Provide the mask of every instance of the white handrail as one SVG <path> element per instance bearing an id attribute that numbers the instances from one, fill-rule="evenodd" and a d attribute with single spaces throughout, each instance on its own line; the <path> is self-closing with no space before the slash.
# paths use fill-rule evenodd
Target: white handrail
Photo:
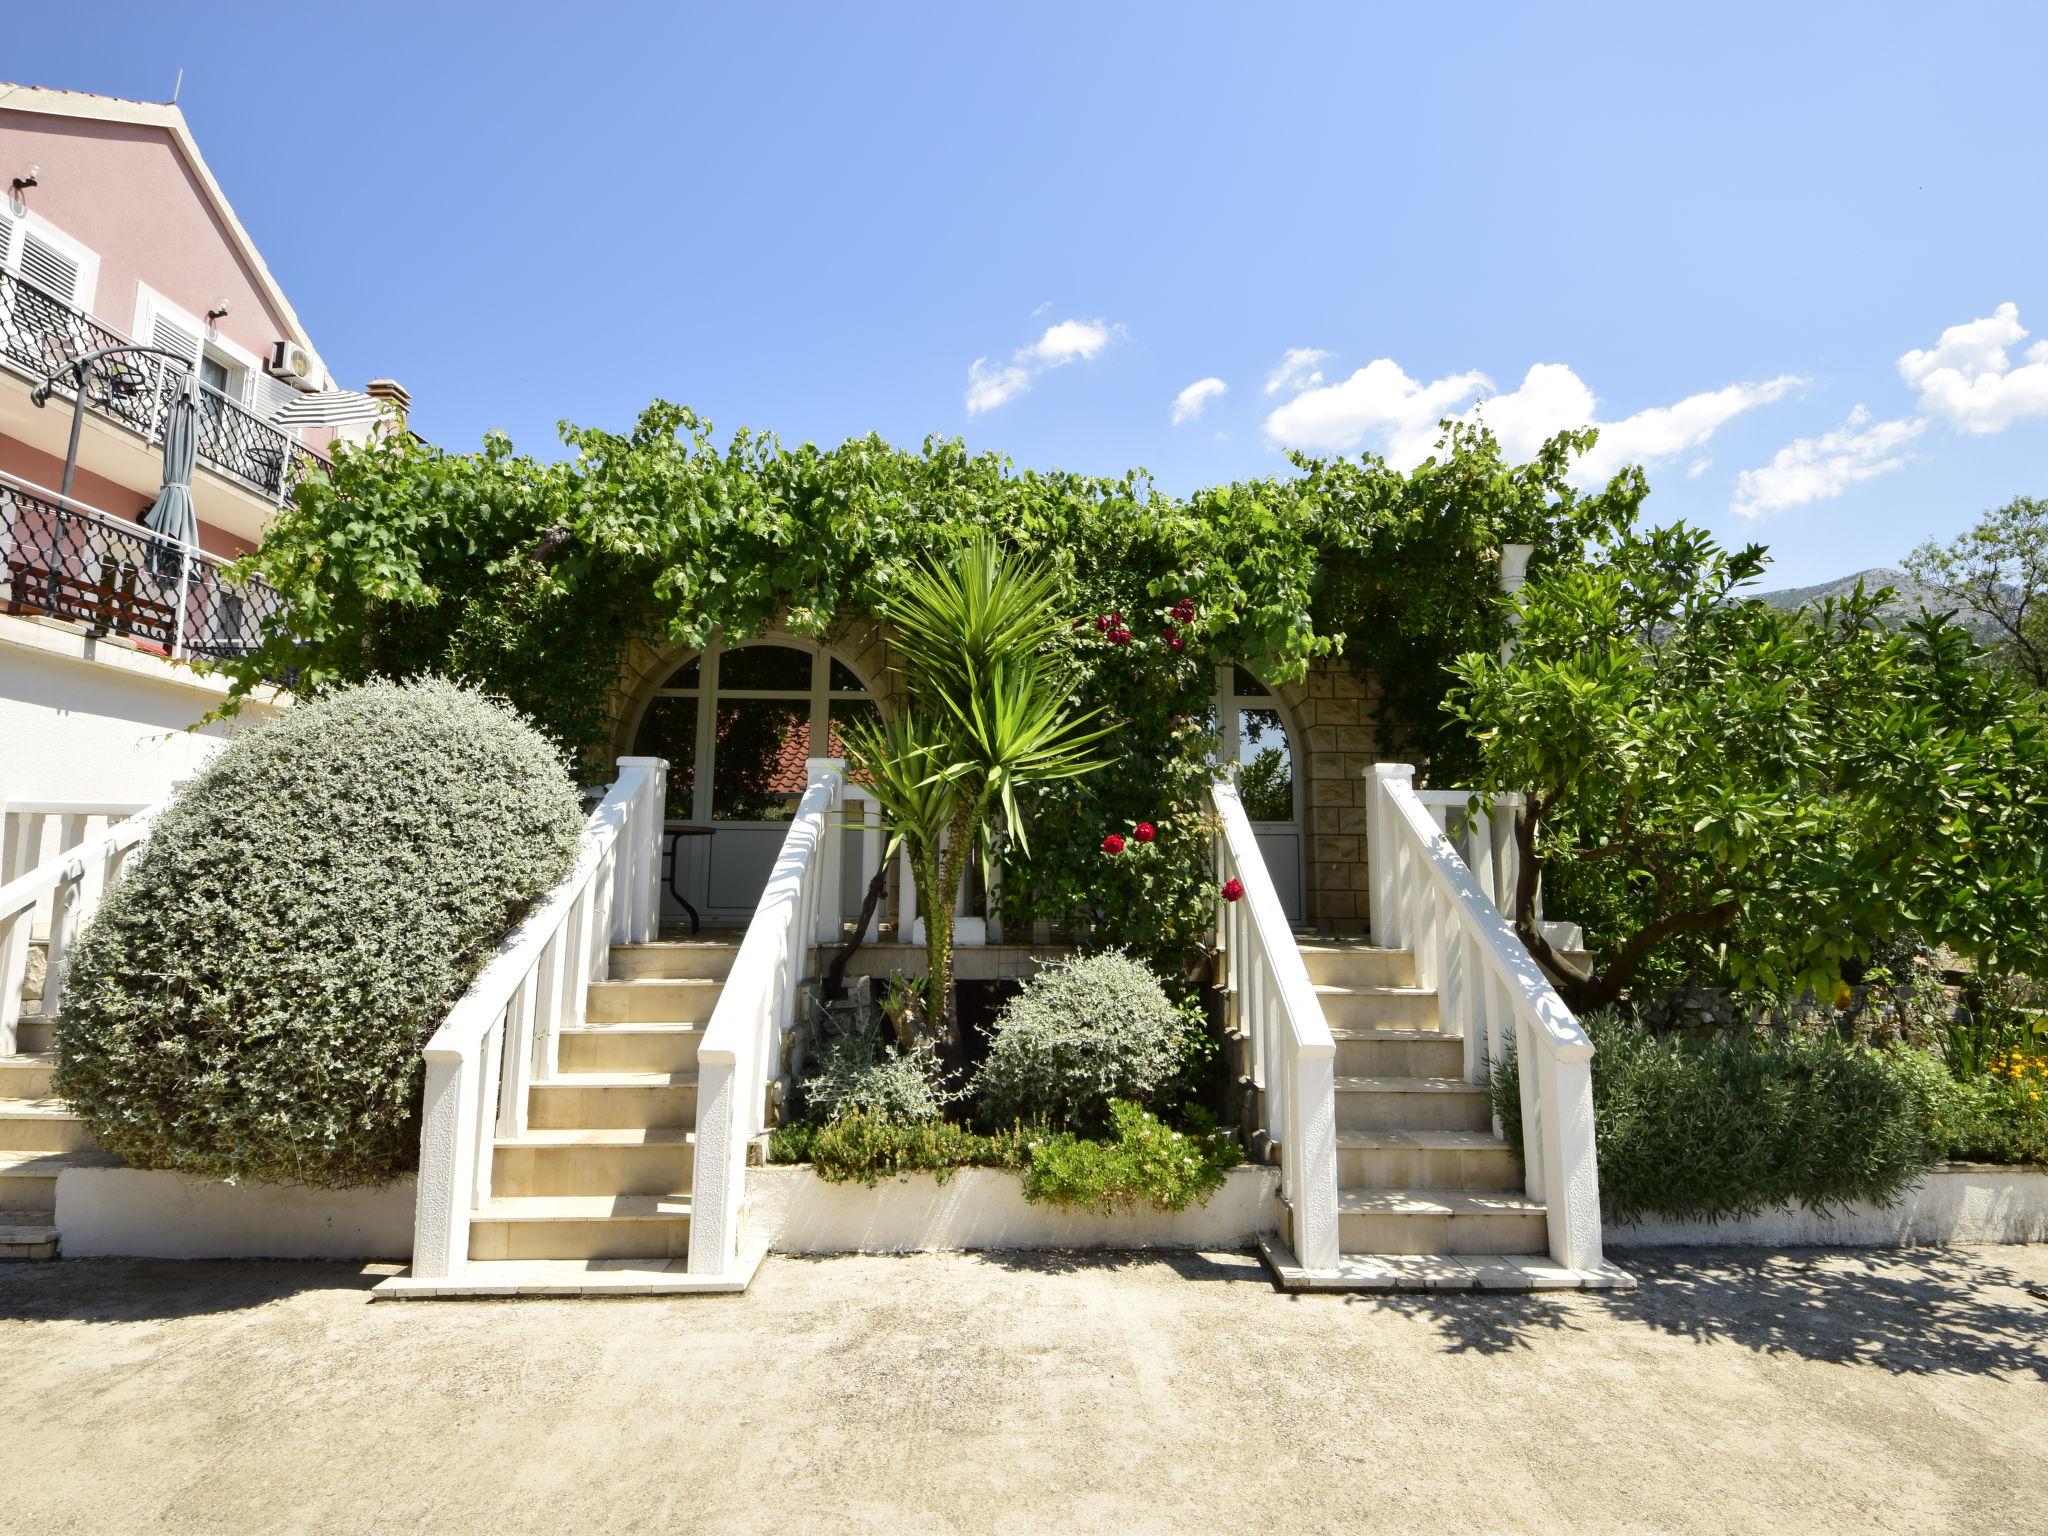
<path id="1" fill-rule="evenodd" d="M 1375 944 L 1413 949 L 1420 983 L 1437 991 L 1442 1028 L 1463 1034 L 1466 1080 L 1480 1083 L 1512 1044 L 1520 1069 L 1524 1164 L 1527 1194 L 1546 1203 L 1551 1255 L 1562 1265 L 1586 1271 L 1602 1264 L 1602 1244 L 1590 1066 L 1593 1044 L 1412 784 L 1412 766 L 1379 763 L 1370 788 L 1368 835 L 1373 881 L 1372 925 Z"/>
<path id="2" fill-rule="evenodd" d="M 780 1067 L 783 1039 L 794 1024 L 798 994 L 816 944 L 840 926 L 839 836 L 832 835 L 832 815 L 846 797 L 845 767 L 841 759 L 807 759 L 807 785 L 705 1031 L 698 1054 L 698 1083 L 689 1262 L 692 1274 L 727 1275 L 739 1267 L 746 1159 L 749 1142 L 765 1128 L 768 1084 Z"/>
<path id="3" fill-rule="evenodd" d="M 1216 869 L 1219 883 L 1217 939 L 1232 1022 L 1249 1037 L 1252 1081 L 1261 1089 L 1263 1126 L 1281 1148 L 1282 1192 L 1291 1209 L 1295 1259 L 1308 1270 L 1335 1270 L 1339 1255 L 1334 1041 L 1235 786 L 1222 780 L 1212 785 L 1212 803 L 1217 816 Z M 1243 888 L 1238 901 L 1223 900 L 1219 888 L 1234 878 Z"/>
<path id="4" fill-rule="evenodd" d="M 112 824 L 60 850 L 55 858 L 33 865 L 0 886 L 0 1056 L 17 1051 L 32 927 L 47 900 L 46 968 L 37 1018 L 53 1020 L 61 1008 L 68 954 L 84 923 L 120 878 L 135 850 L 145 842 L 164 805 L 160 803 Z M 5 865 L 25 864 L 39 855 L 44 817 L 57 814 L 81 833 L 89 816 L 117 814 L 128 808 L 64 802 L 13 802 L 7 806 Z"/>
<path id="5" fill-rule="evenodd" d="M 493 1142 L 526 1132 L 531 1084 L 554 1076 L 561 1029 L 583 1021 L 587 984 L 608 974 L 610 945 L 647 942 L 657 934 L 659 855 L 668 768 L 662 758 L 620 758 L 618 778 L 585 824 L 575 861 L 566 875 L 538 902 L 460 998 L 424 1048 L 426 1075 L 412 1273 L 420 1279 L 453 1277 L 467 1265 L 471 1216 L 490 1197 Z"/>

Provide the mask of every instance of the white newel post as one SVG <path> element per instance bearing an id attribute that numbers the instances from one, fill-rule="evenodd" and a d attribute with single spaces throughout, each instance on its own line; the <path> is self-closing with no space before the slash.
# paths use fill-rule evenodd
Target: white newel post
<path id="1" fill-rule="evenodd" d="M 475 1140 L 470 1128 L 479 1113 L 480 1073 L 468 1069 L 464 1051 L 428 1046 L 418 1179 L 416 1189 L 413 1275 L 423 1279 L 451 1279 L 466 1262 L 471 1198 L 475 1175 Z"/>
<path id="2" fill-rule="evenodd" d="M 612 944 L 633 944 L 649 942 L 658 935 L 660 861 L 668 763 L 657 757 L 622 757 L 617 761 L 620 774 L 643 768 L 648 776 L 627 806 L 623 825 L 618 829 L 619 841 L 612 918 Z"/>
<path id="3" fill-rule="evenodd" d="M 1289 1095 L 1289 1125 L 1282 1153 L 1292 1152 L 1295 1161 L 1293 1201 L 1297 1261 L 1308 1270 L 1335 1270 L 1339 1260 L 1340 1244 L 1334 1086 L 1334 1048 L 1302 1046 L 1296 1055 L 1294 1091 Z"/>
<path id="4" fill-rule="evenodd" d="M 1368 782 L 1368 856 L 1371 885 L 1370 925 L 1374 944 L 1383 948 L 1401 948 L 1406 942 L 1403 915 L 1399 908 L 1397 867 L 1399 842 L 1395 839 L 1388 793 L 1394 782 L 1412 789 L 1414 770 L 1410 764 L 1376 763 Z"/>
<path id="5" fill-rule="evenodd" d="M 1504 546 L 1500 554 L 1499 587 L 1504 596 L 1512 600 L 1527 583 L 1527 566 L 1536 546 L 1526 543 L 1511 543 Z M 1506 660 L 1513 654 L 1515 643 L 1510 639 L 1503 643 L 1501 659 Z M 1518 628 L 1519 618 L 1513 617 L 1510 622 Z"/>

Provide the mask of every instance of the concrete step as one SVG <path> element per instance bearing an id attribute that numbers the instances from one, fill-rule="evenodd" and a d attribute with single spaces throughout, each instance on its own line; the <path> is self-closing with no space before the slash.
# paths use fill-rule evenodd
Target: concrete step
<path id="1" fill-rule="evenodd" d="M 470 1262 L 454 1277 L 418 1280 L 408 1272 L 381 1282 L 371 1293 L 375 1300 L 419 1300 L 470 1297 L 568 1297 L 739 1293 L 746 1290 L 766 1250 L 758 1245 L 744 1254 L 733 1273 L 707 1276 L 689 1273 L 686 1259 L 549 1259 Z"/>
<path id="2" fill-rule="evenodd" d="M 0 1209 L 0 1261 L 47 1260 L 57 1257 L 57 1229 L 48 1219 L 50 1212 L 39 1210 L 18 1210 Z"/>
<path id="3" fill-rule="evenodd" d="M 1339 1187 L 1359 1189 L 1497 1189 L 1513 1187 L 1524 1178 L 1520 1161 L 1511 1147 L 1486 1129 L 1461 1131 L 1391 1130 L 1344 1132 L 1336 1138 Z"/>
<path id="4" fill-rule="evenodd" d="M 738 940 L 676 940 L 628 946 L 613 946 L 610 951 L 610 977 L 620 980 L 659 979 L 725 979 L 738 952 Z"/>
<path id="5" fill-rule="evenodd" d="M 694 1071 L 686 1072 L 623 1072 L 566 1074 L 532 1085 L 529 1102 L 529 1125 L 537 1129 L 682 1128 L 695 1125 L 697 1081 Z"/>
<path id="6" fill-rule="evenodd" d="M 594 982 L 588 989 L 585 1021 L 594 1023 L 707 1023 L 724 985 L 722 981 L 706 979 L 641 979 Z"/>
<path id="7" fill-rule="evenodd" d="M 82 1120 L 64 1102 L 53 1097 L 0 1099 L 0 1151 L 70 1152 L 93 1150 L 96 1145 Z"/>
<path id="8" fill-rule="evenodd" d="M 38 1018 L 23 1018 L 17 1022 L 16 1048 L 17 1053 L 37 1055 L 53 1052 L 55 1048 L 55 1024 L 53 1020 Z"/>
<path id="9" fill-rule="evenodd" d="M 589 1197 L 494 1197 L 472 1216 L 469 1256 L 472 1261 L 547 1259 L 687 1259 L 691 1202 L 686 1195 L 621 1195 Z"/>
<path id="10" fill-rule="evenodd" d="M 1463 1071 L 1464 1039 L 1431 1030 L 1331 1028 L 1336 1045 L 1335 1070 L 1338 1076 L 1457 1076 Z"/>
<path id="11" fill-rule="evenodd" d="M 61 1152 L 0 1149 L 0 1207 L 10 1211 L 54 1212 L 57 1175 L 66 1168 L 122 1166 L 122 1159 L 100 1150 Z"/>
<path id="12" fill-rule="evenodd" d="M 498 1140 L 493 1147 L 491 1188 L 495 1197 L 667 1195 L 693 1188 L 694 1136 L 691 1130 L 676 1128 L 557 1129 L 531 1129 L 523 1137 Z"/>
<path id="13" fill-rule="evenodd" d="M 1376 1028 L 1432 1030 L 1438 1027 L 1438 997 L 1432 988 L 1371 986 L 1351 987 L 1318 984 L 1314 988 L 1330 1028 L 1364 1029 Z"/>
<path id="14" fill-rule="evenodd" d="M 1324 938 L 1304 938 L 1298 946 L 1313 984 L 1349 987 L 1411 987 L 1417 984 L 1413 951 L 1377 948 L 1361 943 L 1350 943 Z"/>
<path id="15" fill-rule="evenodd" d="M 0 1099 L 35 1099 L 49 1096 L 56 1059 L 54 1050 L 0 1056 Z"/>
<path id="16" fill-rule="evenodd" d="M 1490 1105 L 1485 1087 L 1451 1077 L 1392 1077 L 1348 1076 L 1335 1079 L 1338 1132 L 1396 1130 L 1486 1130 L 1491 1128 Z"/>
<path id="17" fill-rule="evenodd" d="M 1279 1288 L 1289 1291 L 1386 1292 L 1485 1291 L 1528 1292 L 1550 1290 L 1631 1290 L 1638 1284 L 1632 1275 L 1609 1263 L 1590 1270 L 1569 1269 L 1557 1264 L 1547 1253 L 1460 1256 L 1442 1255 L 1341 1254 L 1335 1270 L 1313 1271 L 1302 1269 L 1289 1248 L 1277 1236 L 1267 1235 L 1258 1239 L 1261 1255 Z"/>
<path id="18" fill-rule="evenodd" d="M 1547 1251 L 1548 1235 L 1545 1205 L 1513 1190 L 1355 1190 L 1339 1190 L 1339 1248 L 1346 1254 L 1535 1254 Z"/>
<path id="19" fill-rule="evenodd" d="M 567 1027 L 559 1032 L 559 1072 L 566 1074 L 597 1073 L 661 1073 L 694 1072 L 704 1028 L 696 1024 L 626 1024 L 610 1023 Z"/>

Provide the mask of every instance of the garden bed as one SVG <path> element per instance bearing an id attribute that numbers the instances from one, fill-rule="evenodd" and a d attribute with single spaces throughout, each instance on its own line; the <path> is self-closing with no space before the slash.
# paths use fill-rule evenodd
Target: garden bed
<path id="1" fill-rule="evenodd" d="M 1631 1225 L 1608 1223 L 1604 1237 L 1609 1246 L 1890 1247 L 2048 1242 L 2048 1168 L 1952 1162 L 1921 1177 L 1889 1208 L 1862 1201 L 1848 1203 L 1827 1216 L 1800 1206 L 1779 1207 L 1746 1217 L 1694 1222 L 1651 1216 Z"/>
<path id="2" fill-rule="evenodd" d="M 923 1173 L 879 1180 L 874 1186 L 824 1180 L 808 1164 L 748 1168 L 746 1226 L 750 1240 L 765 1241 L 771 1252 L 798 1254 L 1086 1248 L 1242 1248 L 1279 1229 L 1279 1169 L 1245 1164 L 1227 1172 L 1222 1188 L 1205 1204 L 1172 1214 L 1142 1203 L 1107 1215 L 1074 1206 L 1027 1202 L 1022 1173 L 1002 1169 L 961 1168 L 943 1178 Z"/>

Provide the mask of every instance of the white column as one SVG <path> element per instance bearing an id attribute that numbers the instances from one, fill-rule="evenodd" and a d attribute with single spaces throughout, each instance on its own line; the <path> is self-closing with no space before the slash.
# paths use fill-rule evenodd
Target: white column
<path id="1" fill-rule="evenodd" d="M 1392 763 L 1375 764 L 1368 779 L 1368 854 L 1371 884 L 1371 930 L 1374 944 L 1386 948 L 1401 948 L 1408 941 L 1404 915 L 1397 910 L 1397 831 L 1389 794 L 1396 782 L 1412 789 L 1414 770 L 1411 765 Z"/>

